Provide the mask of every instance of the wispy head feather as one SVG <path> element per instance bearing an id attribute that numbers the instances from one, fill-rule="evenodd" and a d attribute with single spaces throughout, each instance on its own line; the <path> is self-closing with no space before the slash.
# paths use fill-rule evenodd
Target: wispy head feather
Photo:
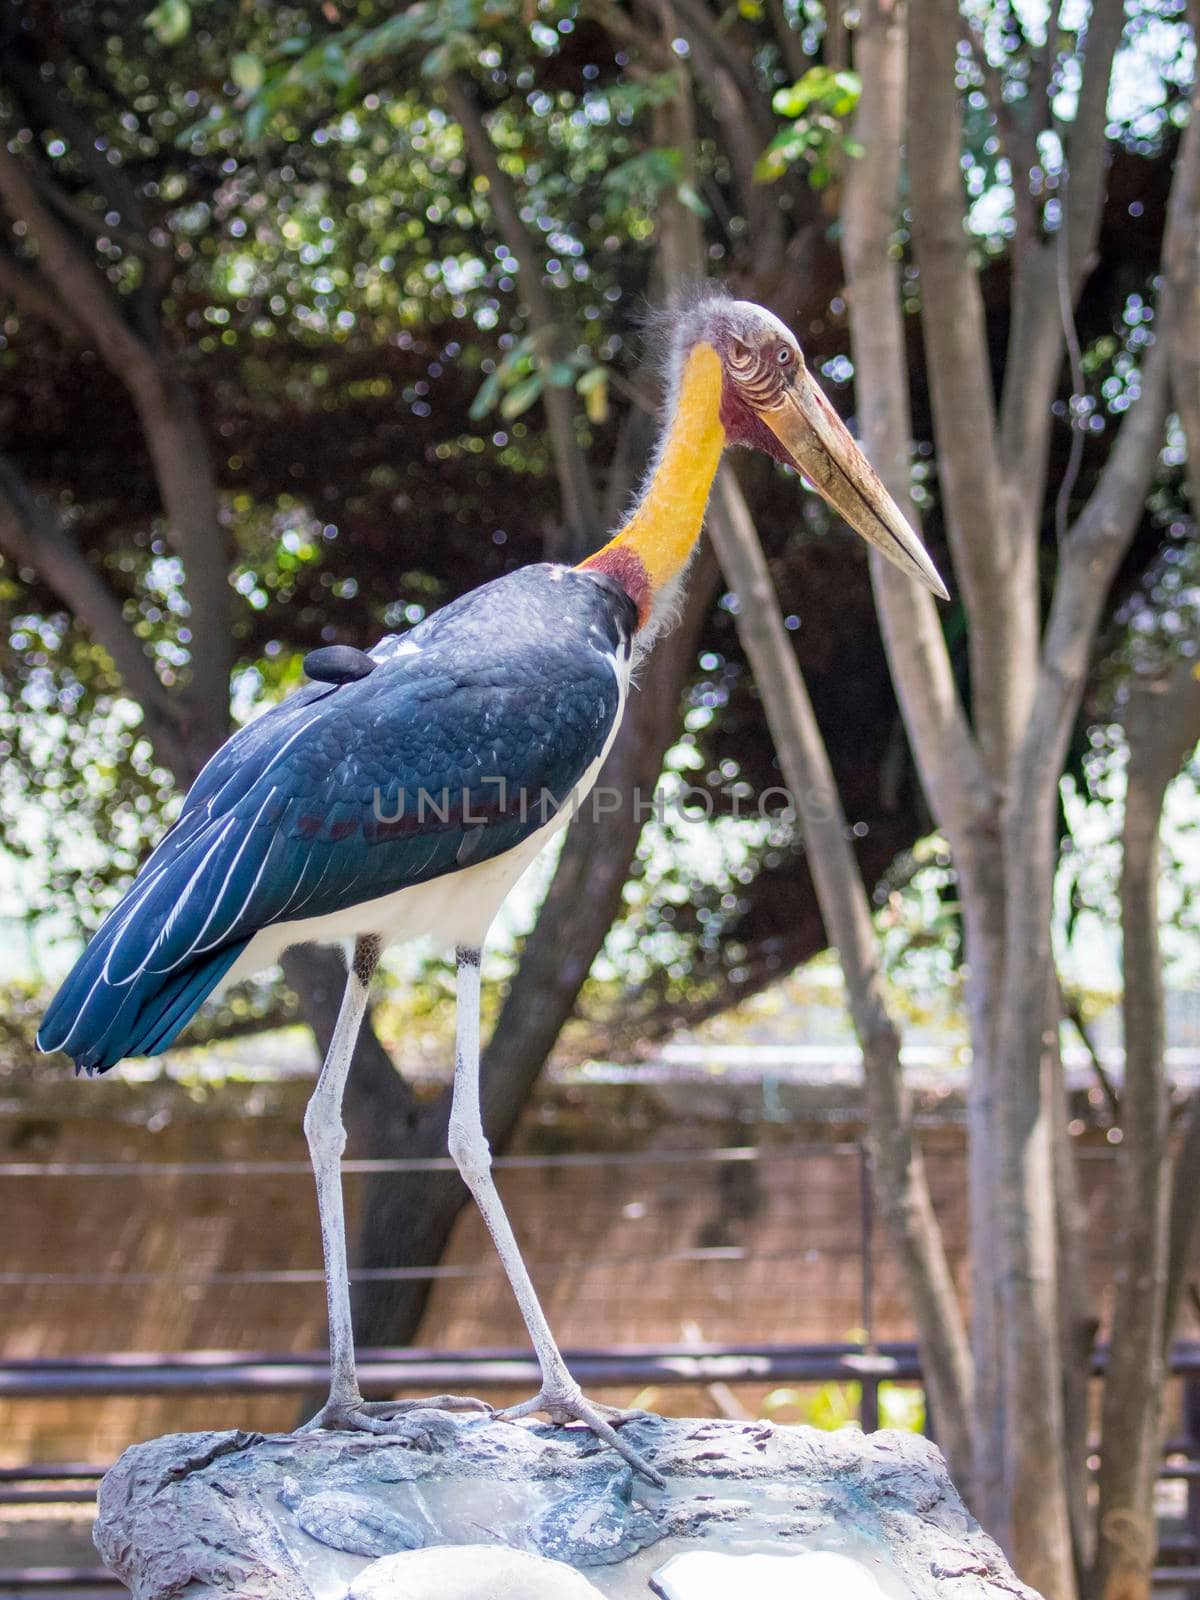
<path id="1" fill-rule="evenodd" d="M 685 352 L 697 341 L 717 305 L 731 301 L 732 297 L 724 286 L 710 281 L 698 280 L 677 288 L 665 303 L 647 304 L 636 321 L 644 353 L 643 366 L 657 376 L 661 385 L 664 408 L 669 404 L 677 390 Z"/>

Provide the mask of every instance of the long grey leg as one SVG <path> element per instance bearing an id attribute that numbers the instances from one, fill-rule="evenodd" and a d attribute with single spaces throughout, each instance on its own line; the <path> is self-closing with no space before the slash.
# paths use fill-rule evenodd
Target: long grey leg
<path id="1" fill-rule="evenodd" d="M 457 949 L 457 1038 L 455 1076 L 448 1142 L 450 1152 L 490 1232 L 530 1336 L 541 1368 L 542 1383 L 539 1395 L 504 1414 L 513 1417 L 543 1409 L 555 1421 L 578 1420 L 585 1423 L 654 1484 L 663 1481 L 622 1438 L 602 1414 L 602 1410 L 586 1400 L 565 1363 L 539 1301 L 492 1177 L 490 1148 L 484 1133 L 480 1101 L 480 950 L 475 948 Z"/>
<path id="2" fill-rule="evenodd" d="M 490 1411 L 484 1401 L 447 1395 L 414 1401 L 364 1402 L 357 1384 L 341 1170 L 347 1134 L 341 1116 L 344 1092 L 355 1045 L 366 1008 L 370 981 L 379 958 L 382 940 L 376 935 L 364 935 L 357 938 L 333 1037 L 305 1115 L 304 1126 L 315 1174 L 326 1280 L 330 1348 L 331 1388 L 327 1404 L 301 1431 L 329 1428 L 355 1429 L 377 1433 L 399 1431 L 398 1420 L 408 1412 L 429 1409 Z"/>
<path id="3" fill-rule="evenodd" d="M 326 1280 L 330 1346 L 331 1388 L 327 1410 L 350 1410 L 362 1404 L 356 1376 L 341 1169 L 347 1134 L 341 1116 L 345 1086 L 357 1038 L 366 1008 L 370 980 L 380 956 L 381 941 L 378 936 L 370 935 L 357 938 L 333 1037 L 305 1115 L 304 1127 L 315 1175 Z"/>

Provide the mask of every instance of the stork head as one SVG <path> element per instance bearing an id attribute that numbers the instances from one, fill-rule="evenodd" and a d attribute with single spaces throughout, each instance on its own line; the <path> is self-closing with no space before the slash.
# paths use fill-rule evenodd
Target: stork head
<path id="1" fill-rule="evenodd" d="M 685 311 L 677 325 L 673 354 L 676 378 L 681 377 L 694 353 L 710 347 L 721 362 L 720 418 L 728 443 L 756 448 L 798 471 L 843 519 L 886 558 L 944 600 L 949 595 L 919 539 L 810 372 L 795 336 L 774 314 L 751 302 L 708 296 Z"/>
<path id="2" fill-rule="evenodd" d="M 582 563 L 583 570 L 603 571 L 620 583 L 637 606 L 640 649 L 671 621 L 673 603 L 700 534 L 707 500 L 723 449 L 730 444 L 753 446 L 797 470 L 843 519 L 889 560 L 944 599 L 947 592 L 914 531 L 809 372 L 795 337 L 773 314 L 754 304 L 710 294 L 669 316 L 668 421 L 647 480 L 627 521 L 605 547 Z"/>

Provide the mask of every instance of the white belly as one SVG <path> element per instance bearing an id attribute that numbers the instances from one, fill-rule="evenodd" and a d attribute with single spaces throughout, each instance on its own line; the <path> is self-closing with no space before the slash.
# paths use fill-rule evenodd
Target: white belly
<path id="1" fill-rule="evenodd" d="M 302 943 L 341 943 L 369 933 L 379 935 L 385 946 L 428 936 L 444 949 L 480 947 L 505 898 L 532 861 L 572 817 L 592 789 L 620 725 L 625 703 L 627 667 L 619 679 L 621 694 L 616 717 L 604 748 L 554 817 L 514 848 L 494 858 L 325 916 L 280 923 L 258 932 L 223 980 L 219 991 L 276 963 L 287 948 Z"/>

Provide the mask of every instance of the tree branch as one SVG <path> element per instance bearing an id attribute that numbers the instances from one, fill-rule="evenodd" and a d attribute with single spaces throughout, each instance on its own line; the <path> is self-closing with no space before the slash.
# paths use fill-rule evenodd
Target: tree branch
<path id="1" fill-rule="evenodd" d="M 22 219 L 37 247 L 40 271 L 80 322 L 115 375 L 124 383 L 135 405 L 150 452 L 172 542 L 183 559 L 196 648 L 191 659 L 192 701 L 208 726 L 203 738 L 211 750 L 227 729 L 228 680 L 234 654 L 229 624 L 231 597 L 227 580 L 228 560 L 215 481 L 206 441 L 190 395 L 161 351 L 152 351 L 126 322 L 119 299 L 43 202 L 26 161 L 0 143 L 0 200 L 13 217 Z"/>
<path id="2" fill-rule="evenodd" d="M 127 693 L 142 706 L 147 731 L 161 760 L 185 783 L 194 775 L 194 764 L 188 750 L 178 703 L 158 678 L 152 662 L 126 621 L 117 598 L 87 561 L 72 538 L 47 505 L 32 494 L 10 462 L 0 456 L 0 549 L 14 565 L 32 571 L 52 590 L 109 655 Z"/>
<path id="3" fill-rule="evenodd" d="M 783 215 L 770 186 L 756 182 L 754 167 L 776 124 L 763 112 L 764 100 L 755 80 L 753 64 L 740 54 L 734 43 L 715 22 L 703 0 L 664 0 L 664 10 L 678 14 L 677 31 L 687 33 L 693 76 L 703 88 L 718 123 L 733 174 L 738 204 L 747 221 L 747 237 L 753 241 L 753 259 L 746 262 L 747 274 L 753 277 L 757 296 L 771 300 L 779 275 L 784 270 L 786 238 Z"/>
<path id="4" fill-rule="evenodd" d="M 799 80 L 808 69 L 810 62 L 804 50 L 800 35 L 793 27 L 781 0 L 767 0 L 767 11 L 784 64 L 793 81 Z"/>
<path id="5" fill-rule="evenodd" d="M 0 200 L 14 219 L 24 221 L 37 244 L 39 269 L 97 346 L 99 352 L 118 375 L 124 374 L 130 387 L 150 380 L 154 374 L 153 358 L 137 335 L 130 329 L 103 278 L 45 206 L 27 162 L 0 142 Z"/>
<path id="6" fill-rule="evenodd" d="M 676 195 L 665 197 L 656 221 L 656 267 L 664 298 L 668 300 L 685 285 L 703 277 L 704 237 L 700 219 L 694 210 L 682 204 Z M 653 113 L 655 142 L 679 149 L 681 160 L 680 176 L 683 182 L 696 186 L 696 141 L 695 110 L 691 77 L 683 63 L 679 63 L 673 74 L 677 92 L 671 99 L 655 107 Z M 664 34 L 668 39 L 675 27 L 670 6 L 664 1 Z"/>
<path id="7" fill-rule="evenodd" d="M 580 9 L 607 32 L 622 46 L 635 52 L 660 70 L 670 64 L 670 55 L 664 55 L 654 35 L 637 26 L 624 7 L 613 0 L 582 0 Z"/>
<path id="8" fill-rule="evenodd" d="M 910 448 L 912 435 L 907 350 L 897 266 L 889 252 L 898 203 L 905 100 L 904 28 L 873 4 L 860 27 L 856 60 L 864 86 L 855 122 L 855 137 L 869 155 L 848 165 L 843 208 L 843 249 L 850 306 L 850 333 L 856 377 L 856 405 L 863 445 L 892 496 L 918 529 L 921 521 L 911 498 Z M 992 792 L 964 714 L 933 598 L 887 562 L 871 557 L 872 580 L 892 673 L 923 784 L 933 812 L 957 854 L 994 807 Z"/>
<path id="9" fill-rule="evenodd" d="M 1200 297 L 1200 256 L 1187 247 L 1200 229 L 1195 208 L 1200 204 L 1200 120 L 1193 118 L 1184 136 L 1171 185 L 1164 239 L 1167 279 L 1158 310 L 1155 341 L 1142 366 L 1140 396 L 1125 417 L 1098 481 L 1066 540 L 1046 631 L 1038 698 L 1038 713 L 1024 743 L 1024 765 L 1036 768 L 1039 741 L 1046 735 L 1063 748 L 1073 719 L 1100 608 L 1117 567 L 1133 535 L 1161 444 L 1168 399 L 1168 368 L 1177 342 L 1197 341 L 1192 315 Z"/>
<path id="10" fill-rule="evenodd" d="M 567 343 L 542 280 L 543 264 L 522 219 L 512 183 L 501 167 L 468 78 L 453 72 L 444 81 L 450 111 L 460 126 L 471 163 L 488 184 L 488 201 L 500 235 L 518 263 L 531 331 L 537 350 L 542 379 L 541 392 L 569 535 L 567 556 L 580 558 L 598 542 L 603 530 L 586 459 L 576 436 L 573 391 L 553 382 L 552 369 L 567 353 Z"/>
<path id="11" fill-rule="evenodd" d="M 1110 145 L 1105 133 L 1112 66 L 1125 29 L 1125 0 L 1093 0 L 1088 22 L 1075 118 L 1064 141 L 1068 164 L 1068 184 L 1065 213 L 1068 242 L 1068 277 L 1073 299 L 1094 263 L 1110 158 Z"/>
<path id="12" fill-rule="evenodd" d="M 1021 525 L 1024 540 L 1036 539 L 1040 521 L 1049 443 L 1054 423 L 1052 406 L 1058 386 L 1065 335 L 1063 301 L 1073 310 L 1084 280 L 1092 265 L 1102 214 L 1110 150 L 1106 136 L 1106 109 L 1113 59 L 1124 28 L 1124 0 L 1097 0 L 1090 14 L 1075 121 L 1063 136 L 1066 163 L 1059 232 L 1047 241 L 1030 240 L 1014 261 L 1014 300 L 1001 405 L 1001 457 L 1011 491 L 1014 524 Z M 1046 56 L 1053 47 L 1048 36 Z"/>
<path id="13" fill-rule="evenodd" d="M 1193 520 L 1200 524 L 1200 270 L 1196 270 L 1200 257 L 1200 71 L 1193 78 L 1189 121 L 1177 158 L 1163 249 L 1168 291 L 1174 310 L 1170 336 L 1170 371 L 1172 398 L 1186 438 L 1188 484 Z M 1193 4 L 1191 15 L 1194 37 L 1200 47 L 1200 6 Z"/>
<path id="14" fill-rule="evenodd" d="M 65 138 L 81 168 L 105 202 L 107 209 L 118 213 L 125 227 L 143 239 L 149 231 L 140 194 L 121 165 L 109 161 L 97 144 L 95 132 L 78 113 L 61 84 L 57 61 L 48 61 L 54 73 L 53 81 L 44 77 L 41 62 L 31 59 L 19 45 L 11 45 L 5 55 L 3 75 L 15 90 L 27 113 L 43 132 L 53 129 Z"/>
<path id="15" fill-rule="evenodd" d="M 1063 1017 L 1070 1021 L 1088 1056 L 1097 1085 L 1103 1097 L 1113 1124 L 1118 1126 L 1121 1121 L 1121 1099 L 1115 1084 L 1099 1054 L 1087 1023 L 1078 994 L 1068 991 L 1059 979 L 1058 995 Z"/>
<path id="16" fill-rule="evenodd" d="M 1057 789 L 1070 734 L 1079 706 L 1103 602 L 1138 521 L 1161 442 L 1166 410 L 1167 327 L 1161 325 L 1142 371 L 1142 394 L 1128 413 L 1098 483 L 1063 548 L 1046 634 L 1035 700 L 1022 741 L 1014 756 L 1005 831 L 1012 845 L 1010 869 L 1024 886 L 1010 890 L 1005 1010 L 1014 1021 L 1009 1033 L 1015 1058 L 1028 1061 L 1035 1052 L 1041 1027 L 1040 1002 L 1029 1010 L 1031 988 L 1049 957 L 1049 871 Z"/>
<path id="17" fill-rule="evenodd" d="M 961 163 L 961 116 L 956 82 L 959 15 L 956 0 L 914 0 L 910 37 L 909 156 L 913 202 L 913 237 L 921 287 L 922 321 L 947 530 L 967 610 L 975 722 L 985 769 L 998 782 L 1026 713 L 1036 662 L 1037 595 L 1036 569 L 1029 541 L 1016 540 L 1006 518 L 997 444 L 995 410 L 982 296 L 966 228 L 966 210 Z M 1007 596 L 1005 606 L 995 604 L 999 594 Z"/>
<path id="18" fill-rule="evenodd" d="M 66 304 L 42 283 L 35 274 L 25 269 L 9 256 L 0 254 L 0 295 L 11 299 L 19 310 L 54 327 L 66 340 L 75 341 L 83 337 L 83 329 Z"/>
<path id="19" fill-rule="evenodd" d="M 748 125 L 763 136 L 771 124 L 762 111 L 763 98 L 756 77 L 754 65 L 748 53 L 734 35 L 734 25 L 729 19 L 736 18 L 736 11 L 727 11 L 720 21 L 712 14 L 705 0 L 669 0 L 669 8 L 675 12 L 683 25 L 678 31 L 684 33 L 693 45 L 699 41 L 712 60 L 722 64 L 736 90 L 737 96 L 746 109 Z"/>
<path id="20" fill-rule="evenodd" d="M 1027 177 L 1037 158 L 1036 135 L 1039 130 L 1032 122 L 1022 123 L 1020 113 L 1005 99 L 1003 73 L 988 59 L 985 42 L 975 24 L 969 23 L 963 35 L 981 76 L 983 91 L 1010 163 L 1016 223 L 1012 256 L 1014 273 L 1019 272 L 1025 251 L 1036 243 L 1037 215 Z"/>

